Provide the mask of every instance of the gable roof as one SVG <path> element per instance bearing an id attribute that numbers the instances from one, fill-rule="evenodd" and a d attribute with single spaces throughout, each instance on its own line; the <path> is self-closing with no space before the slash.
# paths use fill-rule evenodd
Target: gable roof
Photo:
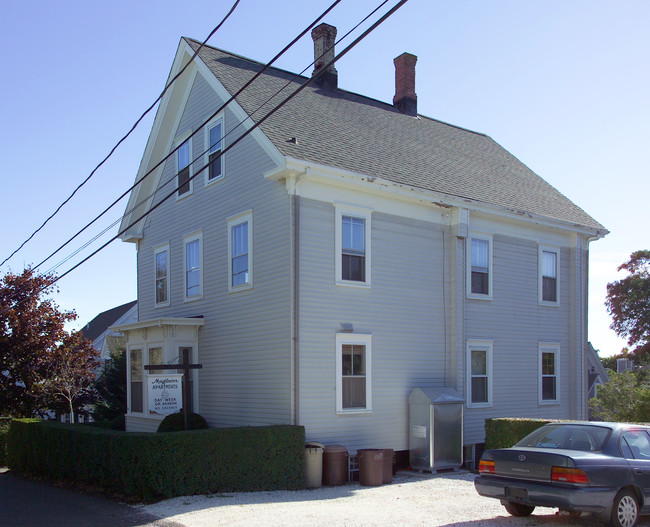
<path id="1" fill-rule="evenodd" d="M 84 337 L 92 341 L 96 339 L 105 331 L 131 309 L 138 301 L 133 301 L 128 303 L 115 307 L 99 314 L 94 318 L 80 330 Z"/>
<path id="2" fill-rule="evenodd" d="M 401 113 L 392 105 L 339 89 L 327 91 L 312 83 L 273 115 L 260 125 L 261 130 L 284 156 L 382 179 L 386 181 L 493 207 L 521 215 L 533 215 L 585 229 L 604 236 L 608 231 L 598 222 L 527 167 L 488 136 L 451 125 L 425 116 L 411 117 Z M 236 98 L 237 102 L 255 123 L 308 78 L 275 68 L 270 68 Z M 203 46 L 198 56 L 230 94 L 235 94 L 264 64 L 209 46 Z M 199 49 L 199 42 L 184 38 L 193 50 Z"/>

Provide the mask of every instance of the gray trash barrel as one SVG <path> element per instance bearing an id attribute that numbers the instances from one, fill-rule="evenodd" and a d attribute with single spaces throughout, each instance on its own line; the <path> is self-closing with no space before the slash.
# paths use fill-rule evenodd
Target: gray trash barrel
<path id="1" fill-rule="evenodd" d="M 305 444 L 305 484 L 307 488 L 318 488 L 322 486 L 322 467 L 323 445 L 315 442 L 309 442 Z"/>
<path id="2" fill-rule="evenodd" d="M 384 450 L 380 449 L 362 449 L 358 451 L 359 465 L 359 481 L 362 486 L 380 486 L 383 482 Z"/>

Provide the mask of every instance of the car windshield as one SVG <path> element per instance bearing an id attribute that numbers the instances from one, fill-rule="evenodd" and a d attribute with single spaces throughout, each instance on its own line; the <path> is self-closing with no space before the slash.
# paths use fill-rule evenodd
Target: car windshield
<path id="1" fill-rule="evenodd" d="M 515 445 L 519 447 L 530 447 L 554 449 L 564 449 L 586 451 L 601 451 L 612 429 L 606 427 L 594 426 L 589 426 L 574 424 L 557 424 L 555 425 L 546 425 L 528 435 Z"/>

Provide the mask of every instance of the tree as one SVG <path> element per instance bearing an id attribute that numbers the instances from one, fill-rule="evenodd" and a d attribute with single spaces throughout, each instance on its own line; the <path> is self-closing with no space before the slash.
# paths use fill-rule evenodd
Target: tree
<path id="1" fill-rule="evenodd" d="M 589 401 L 592 418 L 596 420 L 623 422 L 650 422 L 650 387 L 644 384 L 645 376 L 639 373 L 629 371 L 622 373 L 610 372 L 609 377 L 609 382 L 598 387 L 597 396 Z"/>
<path id="2" fill-rule="evenodd" d="M 623 279 L 607 284 L 607 290 L 606 305 L 609 313 L 613 319 L 611 327 L 618 335 L 627 338 L 630 346 L 643 347 L 650 342 L 650 250 L 641 250 L 632 253 L 629 260 L 618 267 L 619 271 L 626 270 L 630 274 Z"/>
<path id="3" fill-rule="evenodd" d="M 98 421 L 112 421 L 117 417 L 126 413 L 127 409 L 126 366 L 126 355 L 123 337 L 117 337 L 108 335 L 107 339 L 110 352 L 110 360 L 106 361 L 95 383 L 97 398 L 94 403 L 92 411 L 93 418 Z"/>
<path id="4" fill-rule="evenodd" d="M 83 342 L 80 335 L 68 333 L 64 327 L 66 323 L 77 318 L 75 311 L 64 312 L 47 296 L 54 291 L 53 276 L 38 274 L 28 267 L 20 274 L 7 273 L 0 281 L 0 415 L 19 417 L 30 417 L 43 416 L 57 404 L 53 402 L 52 393 L 44 389 L 46 381 L 56 372 L 56 364 L 66 352 L 77 353 L 76 360 L 69 363 L 70 371 L 73 377 L 77 365 L 83 377 L 87 362 L 81 358 L 98 355 L 95 349 Z"/>

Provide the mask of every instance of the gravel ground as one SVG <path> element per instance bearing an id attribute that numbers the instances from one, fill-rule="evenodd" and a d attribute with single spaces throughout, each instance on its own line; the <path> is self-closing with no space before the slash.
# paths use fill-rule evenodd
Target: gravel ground
<path id="1" fill-rule="evenodd" d="M 515 526 L 584 527 L 600 525 L 589 516 L 573 519 L 556 515 L 556 509 L 537 508 L 530 518 L 516 518 L 509 516 L 498 500 L 480 497 L 473 488 L 474 474 L 464 472 L 433 475 L 399 471 L 391 484 L 374 487 L 364 487 L 354 482 L 340 487 L 326 487 L 311 490 L 221 494 L 180 497 L 141 507 L 153 515 L 179 523 L 187 527 L 230 526 L 303 526 L 307 527 L 366 526 L 434 527 L 439 526 L 470 527 Z M 650 517 L 639 523 L 639 527 L 650 527 Z"/>

